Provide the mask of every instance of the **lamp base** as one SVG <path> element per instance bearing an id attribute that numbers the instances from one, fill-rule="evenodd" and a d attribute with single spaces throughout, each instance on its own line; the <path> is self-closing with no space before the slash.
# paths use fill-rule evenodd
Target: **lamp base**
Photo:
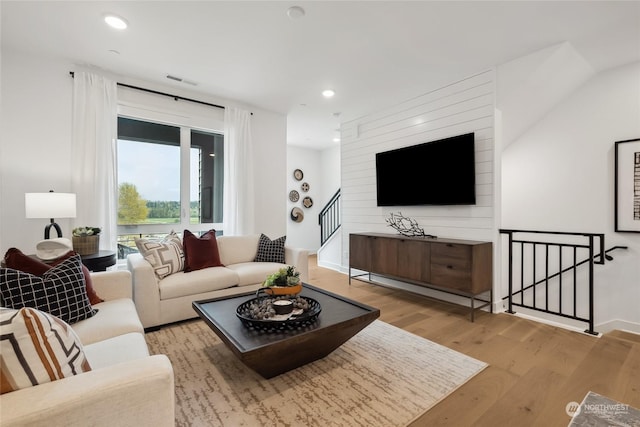
<path id="1" fill-rule="evenodd" d="M 44 238 L 45 240 L 50 239 L 50 231 L 52 227 L 56 230 L 58 238 L 62 237 L 62 232 L 60 226 L 51 219 L 51 223 L 45 227 L 44 234 Z"/>

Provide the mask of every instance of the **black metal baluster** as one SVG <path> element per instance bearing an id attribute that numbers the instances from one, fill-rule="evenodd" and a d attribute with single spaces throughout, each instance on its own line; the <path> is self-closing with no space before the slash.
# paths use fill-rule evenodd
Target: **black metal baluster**
<path id="1" fill-rule="evenodd" d="M 521 267 L 520 276 L 521 274 L 520 281 L 520 300 L 521 298 L 520 304 L 524 306 L 524 298 L 523 300 L 524 294 L 524 254 L 525 256 L 524 242 L 521 242 Z"/>
<path id="2" fill-rule="evenodd" d="M 536 243 L 532 243 L 532 248 L 533 252 L 532 256 L 533 262 L 533 282 L 531 283 L 536 283 L 536 277 L 537 251 L 537 247 Z M 533 286 L 533 304 L 532 304 L 534 309 L 537 308 L 537 286 Z"/>
<path id="3" fill-rule="evenodd" d="M 575 245 L 573 248 L 573 267 L 574 265 L 573 272 L 573 316 L 576 317 L 577 315 L 577 248 Z"/>
<path id="4" fill-rule="evenodd" d="M 512 314 L 514 313 L 513 308 L 513 303 L 512 298 L 513 300 L 513 234 L 508 232 L 508 308 L 507 312 Z"/>
<path id="5" fill-rule="evenodd" d="M 563 311 L 562 300 L 563 284 L 562 279 L 563 275 L 562 270 L 563 272 L 563 258 L 562 260 L 563 245 L 559 245 L 559 269 L 560 271 L 558 288 L 559 298 L 558 302 L 559 304 L 559 311 L 562 315 Z"/>
<path id="6" fill-rule="evenodd" d="M 589 235 L 589 273 L 589 316 L 588 321 L 589 325 L 589 329 L 584 332 L 591 334 L 596 334 L 594 330 L 594 265 L 594 235 Z"/>

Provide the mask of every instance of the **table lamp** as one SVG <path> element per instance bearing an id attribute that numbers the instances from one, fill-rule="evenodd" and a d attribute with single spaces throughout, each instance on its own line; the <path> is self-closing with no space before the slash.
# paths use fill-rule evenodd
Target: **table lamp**
<path id="1" fill-rule="evenodd" d="M 54 218 L 76 218 L 76 194 L 72 193 L 56 193 L 52 190 L 47 193 L 25 193 L 25 208 L 26 218 L 50 218 L 50 223 L 45 227 L 44 234 L 44 239 L 50 239 L 50 231 L 51 227 L 55 228 L 59 238 L 63 236 L 60 226 L 54 220 Z"/>

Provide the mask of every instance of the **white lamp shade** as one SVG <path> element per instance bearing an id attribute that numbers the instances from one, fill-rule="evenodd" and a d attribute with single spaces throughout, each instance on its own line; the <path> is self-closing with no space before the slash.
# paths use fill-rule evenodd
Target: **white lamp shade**
<path id="1" fill-rule="evenodd" d="M 25 193 L 25 210 L 26 218 L 76 218 L 76 194 L 72 193 L 64 193 L 48 192 L 46 193 Z"/>

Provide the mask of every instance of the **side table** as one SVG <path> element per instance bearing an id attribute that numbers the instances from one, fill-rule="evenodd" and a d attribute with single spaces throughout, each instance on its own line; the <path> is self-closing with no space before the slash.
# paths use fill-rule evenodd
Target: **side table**
<path id="1" fill-rule="evenodd" d="M 91 271 L 97 272 L 102 271 L 106 271 L 107 268 L 116 264 L 117 260 L 116 253 L 115 251 L 101 250 L 97 253 L 88 255 L 81 255 L 82 261 L 85 266 Z"/>

